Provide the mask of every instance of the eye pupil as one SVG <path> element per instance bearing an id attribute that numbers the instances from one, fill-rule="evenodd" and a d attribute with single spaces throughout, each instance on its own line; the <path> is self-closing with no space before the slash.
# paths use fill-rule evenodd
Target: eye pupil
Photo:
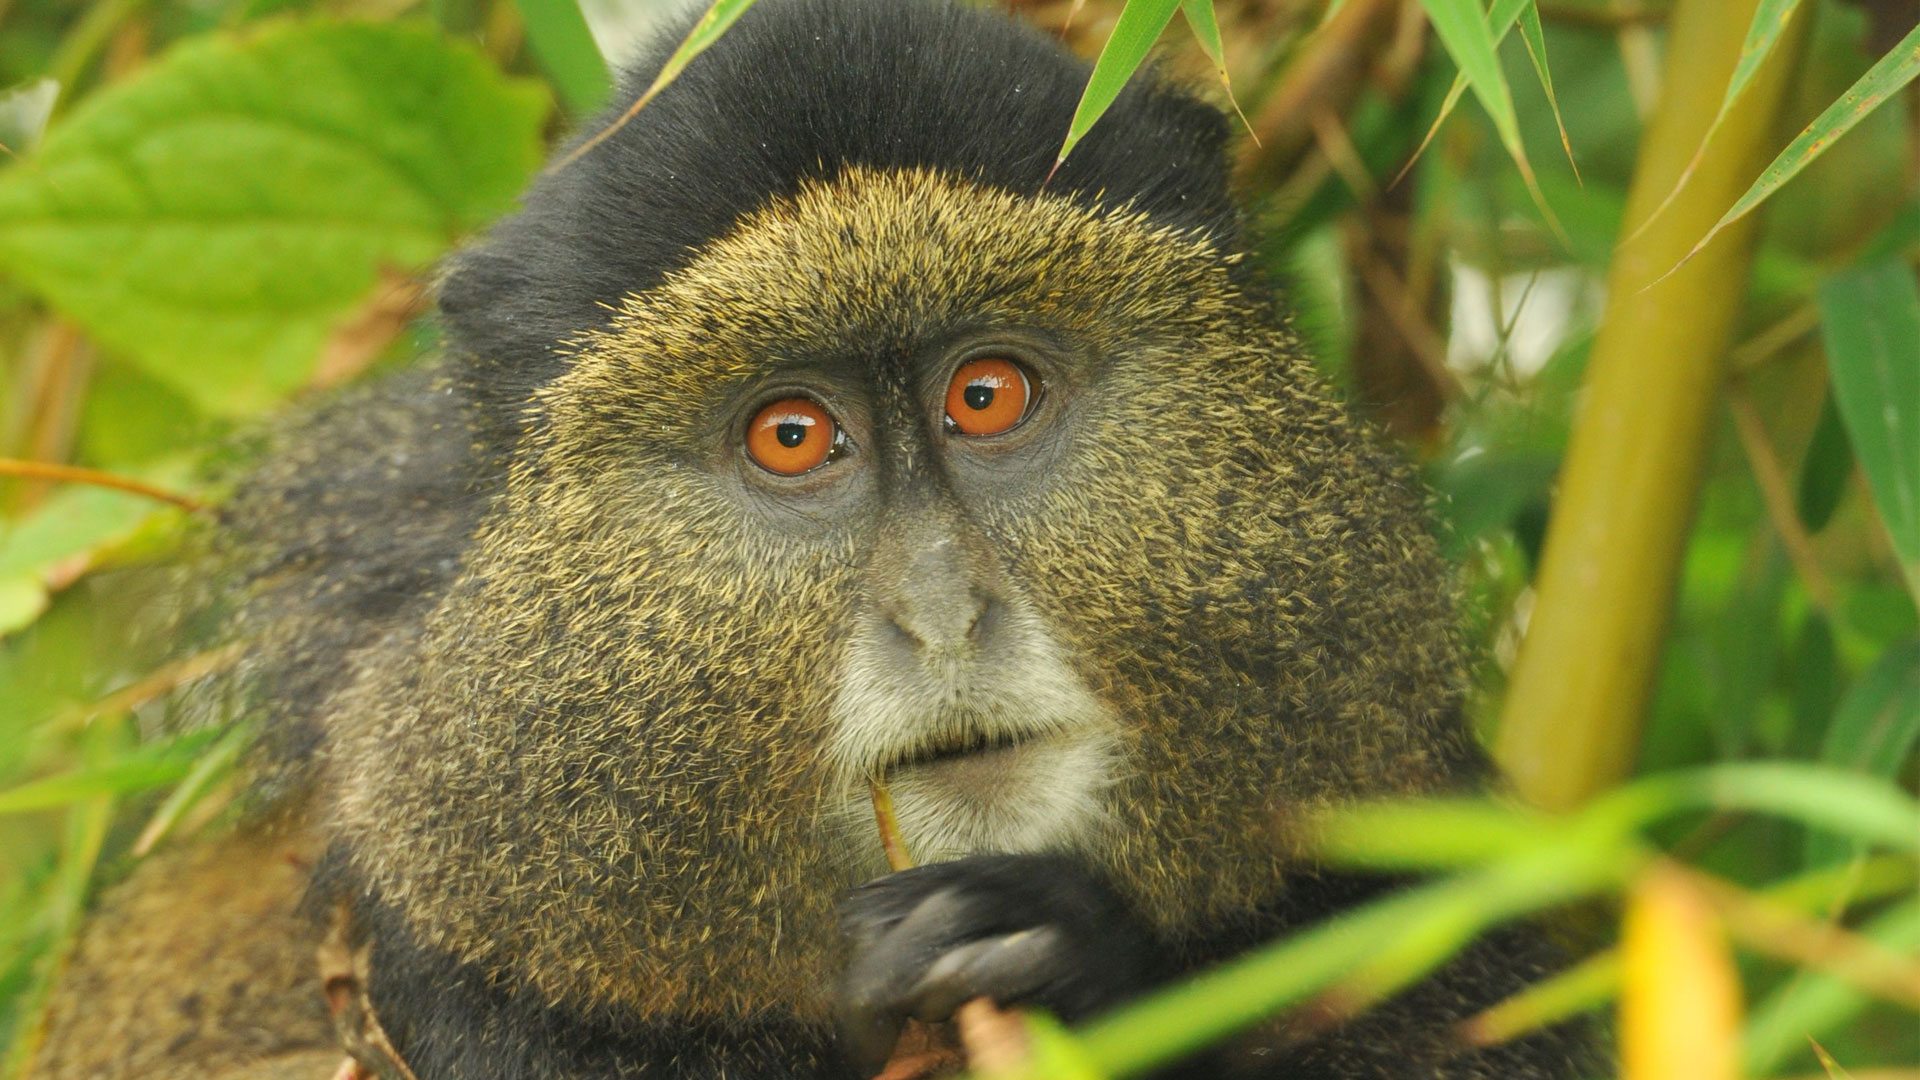
<path id="1" fill-rule="evenodd" d="M 790 422 L 778 425 L 776 436 L 777 440 L 781 445 L 790 449 L 798 447 L 806 440 L 808 432 L 807 426 L 797 423 Z"/>
<path id="2" fill-rule="evenodd" d="M 963 399 L 969 408 L 978 411 L 985 411 L 992 403 L 995 396 L 994 388 L 988 385 L 980 384 L 974 384 L 966 387 L 963 393 Z"/>

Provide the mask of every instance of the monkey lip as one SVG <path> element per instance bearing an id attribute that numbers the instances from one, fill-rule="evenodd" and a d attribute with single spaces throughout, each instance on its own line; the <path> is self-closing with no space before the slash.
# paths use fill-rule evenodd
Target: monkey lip
<path id="1" fill-rule="evenodd" d="M 1024 733 L 968 733 L 957 738 L 923 745 L 912 750 L 888 763 L 884 772 L 931 767 L 953 762 L 971 759 L 987 759 L 1004 755 L 1033 740 L 1034 735 Z"/>

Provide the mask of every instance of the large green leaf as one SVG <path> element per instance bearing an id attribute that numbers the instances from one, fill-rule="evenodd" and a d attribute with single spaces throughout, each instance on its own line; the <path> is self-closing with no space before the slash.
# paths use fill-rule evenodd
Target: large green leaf
<path id="1" fill-rule="evenodd" d="M 1913 271 L 1901 259 L 1888 257 L 1855 266 L 1829 277 L 1819 292 L 1821 322 L 1835 400 L 1912 594 L 1920 602 L 1920 291 Z"/>
<path id="2" fill-rule="evenodd" d="M 156 510 L 152 502 L 137 496 L 101 488 L 76 486 L 56 491 L 42 507 L 20 521 L 0 521 L 0 635 L 11 633 L 31 623 L 47 605 L 47 591 L 44 582 L 50 572 L 70 560 L 85 560 L 91 552 L 128 535 Z"/>
<path id="3" fill-rule="evenodd" d="M 34 155 L 0 175 L 0 266 L 116 349 L 208 410 L 233 413 L 255 409 L 302 381 L 326 335 L 372 290 L 382 267 L 424 268 L 461 236 L 505 207 L 538 160 L 546 97 L 535 85 L 507 81 L 477 53 L 421 29 L 392 25 L 281 24 L 253 34 L 209 36 L 181 46 L 131 80 L 101 92 L 55 128 Z"/>

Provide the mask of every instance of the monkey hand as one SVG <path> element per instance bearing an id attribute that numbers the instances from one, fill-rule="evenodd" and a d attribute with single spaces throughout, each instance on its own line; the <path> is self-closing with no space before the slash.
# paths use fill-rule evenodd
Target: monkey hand
<path id="1" fill-rule="evenodd" d="M 1070 1021 L 1094 1014 L 1147 987 L 1163 968 L 1159 944 L 1108 883 L 1084 863 L 1063 855 L 984 855 L 909 869 L 853 889 L 842 905 L 842 924 L 851 944 L 851 959 L 835 1002 L 847 1060 L 869 1077 L 881 1070 L 909 1018 L 931 1023 L 947 1020 L 964 1002 L 984 996 L 999 1005 L 1032 1004 Z"/>

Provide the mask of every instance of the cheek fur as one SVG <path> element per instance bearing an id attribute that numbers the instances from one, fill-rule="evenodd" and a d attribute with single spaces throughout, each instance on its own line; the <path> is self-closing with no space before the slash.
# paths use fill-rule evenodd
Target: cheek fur
<path id="1" fill-rule="evenodd" d="M 577 496 L 519 507 L 497 535 L 486 537 L 465 579 L 430 625 L 418 687 L 381 702 L 344 750 L 359 769 L 335 781 L 337 825 L 352 838 L 360 873 L 470 962 L 527 979 L 558 999 L 725 1012 L 746 1002 L 800 994 L 795 985 L 823 975 L 831 941 L 834 874 L 816 828 L 825 779 L 823 726 L 852 583 L 844 550 L 786 547 L 779 560 L 755 542 L 685 515 L 637 517 L 608 510 L 622 501 Z M 704 939 L 689 928 L 730 926 L 725 943 Z"/>

